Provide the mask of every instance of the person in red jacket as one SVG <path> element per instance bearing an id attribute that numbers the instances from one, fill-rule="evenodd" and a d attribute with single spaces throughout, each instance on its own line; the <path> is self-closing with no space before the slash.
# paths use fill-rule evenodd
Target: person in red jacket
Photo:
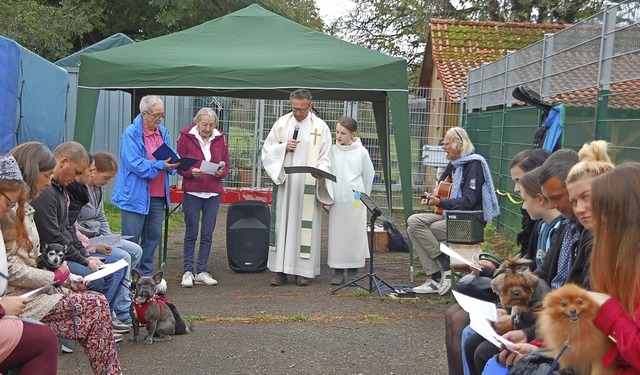
<path id="1" fill-rule="evenodd" d="M 640 274 L 637 269 L 640 262 L 640 233 L 637 229 L 640 222 L 640 163 L 630 162 L 617 166 L 614 170 L 594 178 L 591 189 L 592 219 L 594 223 L 595 240 L 591 257 L 591 268 L 592 298 L 600 305 L 600 309 L 593 323 L 611 338 L 613 344 L 603 359 L 603 365 L 608 366 L 616 359 L 617 365 L 615 374 L 640 374 Z"/>
<path id="2" fill-rule="evenodd" d="M 179 169 L 178 173 L 183 177 L 182 189 L 185 193 L 183 197 L 183 208 L 186 227 L 184 241 L 184 273 L 181 283 L 182 287 L 193 287 L 194 282 L 209 285 L 217 285 L 217 282 L 208 271 L 208 261 L 212 243 L 212 236 L 215 226 L 223 188 L 223 179 L 227 176 L 229 159 L 228 144 L 225 135 L 217 128 L 218 118 L 216 112 L 210 108 L 201 108 L 194 118 L 194 123 L 181 130 L 177 143 L 177 150 L 180 157 L 194 158 L 198 160 L 193 167 L 185 171 Z M 200 240 L 197 261 L 194 263 L 195 245 L 200 226 Z M 222 167 L 211 169 L 211 163 L 219 165 L 225 162 Z"/>

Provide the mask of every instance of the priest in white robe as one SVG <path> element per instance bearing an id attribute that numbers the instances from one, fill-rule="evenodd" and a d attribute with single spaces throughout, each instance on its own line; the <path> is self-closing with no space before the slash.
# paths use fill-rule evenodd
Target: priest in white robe
<path id="1" fill-rule="evenodd" d="M 273 126 L 263 145 L 262 152 L 262 162 L 266 172 L 274 182 L 274 196 L 276 208 L 275 231 L 275 246 L 270 249 L 268 257 L 268 268 L 276 274 L 270 284 L 276 286 L 285 284 L 288 280 L 287 275 L 295 275 L 295 283 L 300 286 L 308 286 L 308 279 L 320 274 L 322 204 L 333 204 L 332 187 L 323 177 L 302 173 L 286 174 L 284 168 L 290 166 L 311 166 L 330 173 L 331 169 L 329 154 L 332 143 L 331 131 L 324 121 L 312 113 L 311 95 L 308 90 L 300 89 L 290 94 L 292 111 L 278 119 Z"/>

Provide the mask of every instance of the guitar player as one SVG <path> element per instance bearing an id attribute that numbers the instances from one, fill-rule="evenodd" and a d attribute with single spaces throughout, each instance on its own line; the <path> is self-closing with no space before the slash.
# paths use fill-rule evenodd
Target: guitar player
<path id="1" fill-rule="evenodd" d="M 421 201 L 422 205 L 435 207 L 435 213 L 417 213 L 410 216 L 407 222 L 407 233 L 419 258 L 427 277 L 426 281 L 421 285 L 413 288 L 413 292 L 431 294 L 437 293 L 443 295 L 448 292 L 451 286 L 450 258 L 439 251 L 440 243 L 446 239 L 446 210 L 483 210 L 485 223 L 499 214 L 499 207 L 489 168 L 485 159 L 480 155 L 475 153 L 475 149 L 466 131 L 460 127 L 453 127 L 447 131 L 444 137 L 443 149 L 449 163 L 439 179 L 438 189 L 435 194 L 425 193 Z"/>

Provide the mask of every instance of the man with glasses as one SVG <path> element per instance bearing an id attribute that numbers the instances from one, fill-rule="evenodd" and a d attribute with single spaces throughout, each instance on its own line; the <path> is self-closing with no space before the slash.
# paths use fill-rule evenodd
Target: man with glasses
<path id="1" fill-rule="evenodd" d="M 170 205 L 169 194 L 169 174 L 175 174 L 178 163 L 171 163 L 170 159 L 164 160 L 156 160 L 153 154 L 163 143 L 172 148 L 168 130 L 161 124 L 165 116 L 163 101 L 156 96 L 150 95 L 142 98 L 139 107 L 141 112 L 126 129 L 121 136 L 120 149 L 120 168 L 117 173 L 111 202 L 121 210 L 122 236 L 132 236 L 131 241 L 141 245 L 143 252 L 137 270 L 144 276 L 152 276 L 155 250 L 161 240 L 162 226 L 165 205 Z"/>
<path id="2" fill-rule="evenodd" d="M 273 197 L 276 215 L 274 227 L 275 227 L 275 239 L 271 244 L 268 259 L 268 268 L 276 274 L 271 281 L 271 286 L 279 286 L 287 283 L 288 275 L 295 275 L 295 283 L 299 286 L 308 286 L 309 280 L 320 273 L 321 228 L 322 204 L 333 204 L 332 187 L 324 178 L 314 174 L 285 174 L 284 168 L 290 166 L 311 166 L 327 172 L 331 171 L 329 152 L 332 145 L 331 131 L 325 122 L 312 113 L 311 93 L 305 89 L 298 89 L 290 94 L 291 112 L 279 118 L 275 123 L 265 141 L 262 150 L 262 160 L 265 170 L 274 182 Z"/>
<path id="3" fill-rule="evenodd" d="M 452 180 L 450 193 L 449 197 L 440 197 L 426 193 L 420 204 L 437 207 L 447 210 L 483 210 L 485 223 L 499 214 L 499 208 L 489 168 L 485 159 L 481 156 L 474 153 L 475 149 L 465 130 L 459 127 L 453 127 L 447 131 L 444 137 L 443 149 L 446 157 L 450 162 L 440 177 L 440 181 L 444 181 L 448 176 Z M 419 213 L 410 216 L 407 222 L 407 233 L 413 245 L 414 250 L 418 255 L 423 268 L 427 276 L 427 280 L 421 285 L 412 289 L 417 293 L 436 293 L 443 295 L 448 292 L 451 286 L 450 258 L 440 251 L 440 242 L 446 240 L 446 229 L 445 210 L 444 214 Z"/>

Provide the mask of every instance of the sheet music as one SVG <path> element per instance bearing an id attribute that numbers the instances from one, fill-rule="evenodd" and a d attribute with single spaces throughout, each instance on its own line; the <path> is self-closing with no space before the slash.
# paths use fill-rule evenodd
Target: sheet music
<path id="1" fill-rule="evenodd" d="M 470 261 L 463 257 L 443 243 L 440 243 L 440 251 L 453 258 L 481 272 L 482 268 L 481 266 Z"/>

